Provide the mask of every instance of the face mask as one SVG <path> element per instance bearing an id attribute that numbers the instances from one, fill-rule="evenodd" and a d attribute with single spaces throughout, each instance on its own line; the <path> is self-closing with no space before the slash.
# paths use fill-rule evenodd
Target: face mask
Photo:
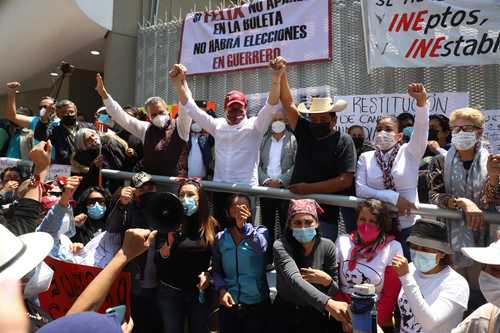
<path id="1" fill-rule="evenodd" d="M 327 136 L 331 133 L 331 130 L 330 123 L 313 123 L 309 122 L 309 127 L 313 136 L 317 139 L 321 139 L 326 137 Z"/>
<path id="2" fill-rule="evenodd" d="M 47 110 L 45 108 L 41 108 L 39 112 L 40 117 L 44 117 L 46 114 Z"/>
<path id="3" fill-rule="evenodd" d="M 356 148 L 359 149 L 363 147 L 364 142 L 364 138 L 360 137 L 354 137 L 356 138 L 352 138 L 352 139 L 354 143 Z"/>
<path id="4" fill-rule="evenodd" d="M 407 127 L 403 129 L 403 138 L 404 142 L 409 142 L 413 133 L 414 129 L 413 127 Z"/>
<path id="5" fill-rule="evenodd" d="M 281 121 L 274 121 L 272 124 L 271 128 L 274 134 L 275 133 L 281 133 L 285 130 L 286 126 L 285 122 Z"/>
<path id="6" fill-rule="evenodd" d="M 54 272 L 48 265 L 43 262 L 41 262 L 32 272 L 28 273 L 30 276 L 28 281 L 24 288 L 24 298 L 29 299 L 35 297 L 39 294 L 48 290 L 50 286 Z"/>
<path id="7" fill-rule="evenodd" d="M 195 198 L 191 196 L 192 197 L 183 197 L 181 200 L 181 202 L 184 207 L 185 215 L 188 216 L 192 216 L 197 210 L 198 209 L 197 204 Z"/>
<path id="8" fill-rule="evenodd" d="M 76 115 L 76 114 L 72 115 L 67 115 L 63 117 L 62 116 L 61 123 L 65 126 L 70 126 L 70 127 L 75 125 L 77 120 Z"/>
<path id="9" fill-rule="evenodd" d="M 311 227 L 307 228 L 292 228 L 293 236 L 297 241 L 303 244 L 307 243 L 313 240 L 316 235 L 316 228 L 314 227 Z"/>
<path id="10" fill-rule="evenodd" d="M 477 141 L 476 133 L 474 131 L 472 132 L 467 132 L 461 131 L 458 133 L 453 133 L 451 142 L 454 147 L 458 150 L 468 150 L 472 148 L 473 148 Z"/>
<path id="11" fill-rule="evenodd" d="M 385 151 L 391 149 L 397 142 L 395 135 L 391 132 L 383 131 L 379 131 L 375 136 L 374 140 L 375 146 L 381 150 Z"/>
<path id="12" fill-rule="evenodd" d="M 428 134 L 428 140 L 431 141 L 438 141 L 438 137 L 437 132 L 435 129 L 431 128 L 430 127 Z"/>
<path id="13" fill-rule="evenodd" d="M 369 223 L 364 223 L 357 226 L 357 231 L 360 237 L 363 242 L 371 242 L 375 240 L 379 236 L 380 232 L 380 231 L 379 227 L 373 224 Z"/>
<path id="14" fill-rule="evenodd" d="M 110 128 L 114 127 L 115 124 L 114 123 L 110 118 L 109 115 L 106 114 L 102 114 L 98 116 L 98 121 L 104 124 Z"/>
<path id="15" fill-rule="evenodd" d="M 106 211 L 106 206 L 102 205 L 100 205 L 97 201 L 95 204 L 87 207 L 87 211 L 90 218 L 94 220 L 98 220 L 102 218 L 104 215 Z"/>
<path id="16" fill-rule="evenodd" d="M 479 277 L 479 283 L 480 289 L 482 293 L 488 302 L 493 304 L 498 307 L 500 307 L 500 279 L 484 271 L 481 271 Z"/>
<path id="17" fill-rule="evenodd" d="M 171 118 L 167 115 L 160 114 L 156 116 L 152 119 L 152 121 L 153 125 L 159 128 L 163 128 L 167 126 L 170 119 Z"/>
<path id="18" fill-rule="evenodd" d="M 191 131 L 195 133 L 200 133 L 202 130 L 201 126 L 196 123 L 195 123 L 191 125 Z"/>
<path id="19" fill-rule="evenodd" d="M 437 266 L 437 254 L 433 253 L 424 252 L 410 249 L 411 258 L 417 270 L 423 273 L 429 272 L 430 271 Z"/>

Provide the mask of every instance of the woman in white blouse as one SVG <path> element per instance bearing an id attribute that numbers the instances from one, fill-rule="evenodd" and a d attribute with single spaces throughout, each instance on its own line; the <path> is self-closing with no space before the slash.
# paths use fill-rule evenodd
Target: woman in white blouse
<path id="1" fill-rule="evenodd" d="M 376 133 L 374 141 L 376 150 L 363 153 L 359 158 L 356 175 L 356 193 L 359 198 L 373 198 L 396 205 L 399 210 L 398 226 L 399 231 L 398 240 L 402 243 L 405 256 L 409 259 L 409 251 L 406 245 L 406 240 L 418 216 L 409 214 L 418 202 L 417 188 L 418 180 L 417 176 L 420 163 L 427 146 L 429 123 L 429 114 L 427 102 L 427 93 L 425 87 L 421 84 L 409 84 L 407 93 L 416 100 L 416 114 L 413 133 L 408 144 L 402 144 L 403 135 L 401 126 L 396 118 L 391 116 L 382 117 L 377 122 Z"/>
<path id="2" fill-rule="evenodd" d="M 401 316 L 400 333 L 448 333 L 460 323 L 467 308 L 469 296 L 469 286 L 463 277 L 450 267 L 452 250 L 448 241 L 446 225 L 437 221 L 421 219 L 414 226 L 408 240 L 410 244 L 412 263 L 408 264 L 407 258 L 400 256 L 395 256 L 392 263 L 398 274 L 402 285 L 398 300 L 398 305 Z"/>

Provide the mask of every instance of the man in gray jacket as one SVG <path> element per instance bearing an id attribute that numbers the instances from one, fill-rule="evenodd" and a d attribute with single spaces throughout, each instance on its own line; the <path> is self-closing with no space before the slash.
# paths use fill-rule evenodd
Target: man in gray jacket
<path id="1" fill-rule="evenodd" d="M 288 188 L 293 171 L 297 145 L 295 137 L 287 128 L 284 115 L 281 111 L 273 113 L 273 119 L 270 129 L 263 139 L 260 150 L 259 175 L 259 185 L 275 188 Z M 269 244 L 273 244 L 275 238 L 280 236 L 275 234 L 276 212 L 278 212 L 279 222 L 280 226 L 279 230 L 282 230 L 286 222 L 287 211 L 288 207 L 288 200 L 284 200 L 260 197 L 262 224 L 268 228 L 270 237 Z M 269 257 L 268 263 L 272 262 L 272 258 Z"/>

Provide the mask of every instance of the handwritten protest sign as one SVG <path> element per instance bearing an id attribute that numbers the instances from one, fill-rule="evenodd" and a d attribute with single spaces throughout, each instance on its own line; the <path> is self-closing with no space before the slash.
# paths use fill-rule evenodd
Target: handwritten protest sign
<path id="1" fill-rule="evenodd" d="M 53 180 L 57 176 L 62 176 L 69 177 L 71 173 L 71 165 L 50 164 L 49 171 L 47 176 L 47 180 Z M 20 160 L 4 157 L 0 157 L 0 172 L 7 168 L 17 166 Z M 27 167 L 22 167 L 25 169 L 30 169 Z"/>
<path id="2" fill-rule="evenodd" d="M 195 74 L 219 72 L 262 67 L 266 66 L 270 60 L 278 56 L 283 56 L 291 63 L 296 63 L 326 60 L 331 60 L 331 0 L 292 1 L 276 0 L 264 0 L 219 10 L 213 10 L 188 14 L 183 23 L 179 61 L 188 67 L 188 74 Z"/>
<path id="3" fill-rule="evenodd" d="M 333 100 L 343 99 L 347 101 L 348 106 L 346 110 L 337 114 L 337 128 L 342 132 L 347 132 L 348 128 L 354 125 L 359 125 L 363 127 L 368 140 L 373 140 L 377 119 L 382 116 L 393 115 L 397 115 L 403 112 L 408 112 L 415 115 L 415 100 L 406 94 L 382 94 L 380 95 L 367 95 L 335 96 Z M 428 93 L 428 101 L 430 109 L 430 114 L 442 114 L 448 116 L 454 110 L 469 105 L 469 97 L 468 93 L 460 92 L 446 92 L 442 93 Z M 309 88 L 293 89 L 292 94 L 296 103 L 304 101 L 308 102 L 314 97 L 323 97 L 331 95 L 329 85 Z M 268 94 L 261 93 L 248 95 L 249 106 L 251 115 L 255 114 L 259 108 L 263 106 Z"/>
<path id="4" fill-rule="evenodd" d="M 423 67 L 453 65 L 479 65 L 500 63 L 500 8 L 498 0 L 484 0 L 478 1 L 460 0 L 363 0 L 365 35 L 366 48 L 368 53 L 368 68 L 389 67 Z"/>
<path id="5" fill-rule="evenodd" d="M 54 274 L 51 285 L 48 291 L 39 295 L 40 303 L 42 307 L 54 318 L 58 318 L 65 315 L 77 298 L 96 276 L 102 270 L 99 268 L 75 264 L 62 261 L 47 257 L 44 261 L 54 270 Z M 131 282 L 130 273 L 122 272 L 113 284 L 109 293 L 103 305 L 99 308 L 98 312 L 103 313 L 107 308 L 119 305 L 126 305 L 127 309 L 126 317 L 128 318 L 130 314 L 130 298 Z"/>
<path id="6" fill-rule="evenodd" d="M 485 116 L 485 122 L 484 137 L 487 139 L 490 153 L 495 154 L 500 154 L 500 110 L 487 110 L 483 112 Z"/>

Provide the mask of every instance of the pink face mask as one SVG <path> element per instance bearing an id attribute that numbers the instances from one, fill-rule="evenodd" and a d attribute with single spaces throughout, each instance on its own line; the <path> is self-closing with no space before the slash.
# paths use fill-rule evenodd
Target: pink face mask
<path id="1" fill-rule="evenodd" d="M 375 240 L 379 235 L 380 231 L 379 227 L 373 224 L 368 223 L 364 223 L 357 226 L 357 231 L 360 237 L 363 242 L 371 242 Z"/>

